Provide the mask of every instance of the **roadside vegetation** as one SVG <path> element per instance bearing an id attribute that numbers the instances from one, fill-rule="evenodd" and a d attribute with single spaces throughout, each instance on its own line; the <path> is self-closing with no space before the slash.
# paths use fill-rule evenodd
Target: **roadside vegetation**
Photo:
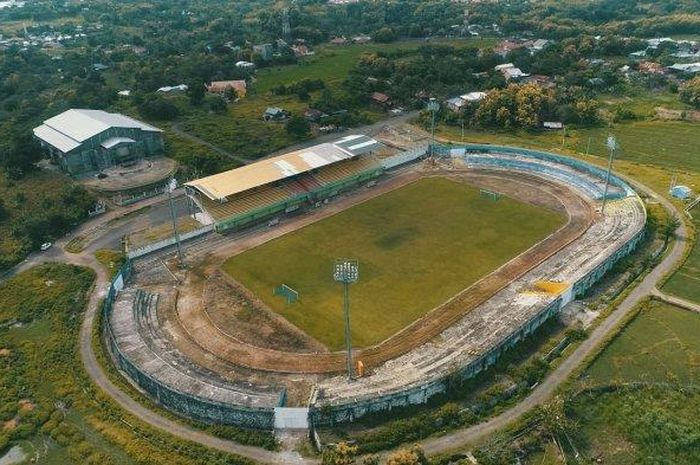
<path id="1" fill-rule="evenodd" d="M 26 271 L 0 284 L 0 424 L 0 454 L 17 443 L 40 464 L 118 464 L 122 465 L 179 464 L 252 464 L 248 460 L 204 448 L 151 429 L 138 419 L 126 414 L 92 385 L 84 372 L 78 352 L 77 339 L 82 316 L 93 281 L 93 273 L 88 269 L 62 264 L 47 264 Z"/>
<path id="2" fill-rule="evenodd" d="M 42 243 L 53 240 L 68 232 L 88 216 L 88 211 L 94 206 L 95 198 L 81 187 L 59 174 L 40 171 L 33 171 L 20 179 L 13 179 L 0 171 L 0 273 L 21 261 L 29 252 L 38 250 Z"/>

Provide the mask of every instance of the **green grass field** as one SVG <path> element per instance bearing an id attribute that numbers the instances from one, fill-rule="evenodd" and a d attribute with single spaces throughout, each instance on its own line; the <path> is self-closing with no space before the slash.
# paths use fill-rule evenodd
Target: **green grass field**
<path id="1" fill-rule="evenodd" d="M 227 260 L 222 268 L 257 295 L 273 309 L 331 349 L 340 349 L 343 343 L 342 289 L 331 277 L 334 259 L 349 257 L 360 261 L 360 281 L 351 287 L 353 346 L 360 347 L 375 344 L 388 337 L 551 233 L 564 223 L 564 216 L 508 198 L 495 201 L 480 197 L 479 189 L 442 178 L 426 178 L 352 208 Z M 284 283 L 300 292 L 300 302 L 288 306 L 281 298 L 272 296 L 272 289 Z"/>
<path id="2" fill-rule="evenodd" d="M 621 388 L 613 392 L 586 393 L 576 396 L 569 406 L 569 413 L 575 421 L 575 429 L 570 436 L 584 457 L 579 463 L 604 463 L 624 465 L 656 464 L 693 465 L 700 463 L 700 450 L 697 446 L 697 433 L 700 429 L 700 341 L 697 336 L 700 331 L 700 315 L 659 302 L 653 302 L 638 315 L 608 346 L 587 371 L 586 382 L 590 380 L 597 384 L 607 385 L 613 382 L 647 382 L 652 384 L 639 388 Z M 673 383 L 694 384 L 695 388 L 676 388 Z M 569 463 L 576 463 L 571 452 Z"/>
<path id="3" fill-rule="evenodd" d="M 665 284 L 663 288 L 667 292 L 700 304 L 700 245 L 696 242 L 687 259 L 683 265 Z M 692 211 L 693 221 L 696 231 L 700 231 L 700 207 L 695 207 Z"/>
<path id="4" fill-rule="evenodd" d="M 700 315 L 659 302 L 653 302 L 650 307 L 643 310 L 616 338 L 604 351 L 588 370 L 588 375 L 595 383 L 606 384 L 614 381 L 621 382 L 646 381 L 653 382 L 679 382 L 683 384 L 700 384 Z"/>

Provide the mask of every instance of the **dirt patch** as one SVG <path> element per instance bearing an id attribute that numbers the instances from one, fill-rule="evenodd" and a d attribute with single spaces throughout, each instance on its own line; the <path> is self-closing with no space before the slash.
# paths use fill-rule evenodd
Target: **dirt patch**
<path id="1" fill-rule="evenodd" d="M 328 350 L 323 345 L 295 327 L 285 319 L 269 309 L 257 298 L 245 288 L 222 272 L 217 271 L 208 277 L 203 294 L 203 303 L 205 311 L 211 320 L 219 329 L 235 338 L 253 345 L 271 349 L 298 352 L 324 352 Z"/>
<path id="2" fill-rule="evenodd" d="M 7 348 L 3 348 L 1 349 L 0 350 L 0 357 L 9 357 L 11 354 L 11 350 Z"/>
<path id="3" fill-rule="evenodd" d="M 12 431 L 16 429 L 18 425 L 17 419 L 16 421 L 14 418 L 3 423 L 3 427 L 2 430 L 6 432 Z"/>
<path id="4" fill-rule="evenodd" d="M 23 399 L 18 402 L 20 411 L 23 412 L 29 412 L 34 410 L 35 409 L 35 405 L 34 403 L 27 399 Z"/>
<path id="5" fill-rule="evenodd" d="M 662 107 L 655 108 L 656 116 L 658 119 L 667 120 L 676 120 L 689 121 L 700 122 L 700 111 L 692 110 L 675 110 Z"/>

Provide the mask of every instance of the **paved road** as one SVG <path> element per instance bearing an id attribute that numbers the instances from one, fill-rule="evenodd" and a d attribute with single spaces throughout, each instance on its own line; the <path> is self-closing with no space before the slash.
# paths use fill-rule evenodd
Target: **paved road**
<path id="1" fill-rule="evenodd" d="M 47 261 L 60 261 L 92 267 L 97 275 L 95 290 L 91 296 L 80 333 L 80 352 L 87 373 L 101 389 L 127 411 L 154 427 L 170 433 L 180 438 L 196 442 L 205 446 L 240 455 L 265 463 L 310 465 L 319 463 L 313 459 L 304 459 L 294 452 L 273 452 L 254 447 L 246 446 L 211 436 L 203 432 L 166 418 L 135 401 L 110 381 L 98 363 L 92 348 L 92 328 L 99 304 L 106 291 L 108 276 L 93 256 L 95 245 L 91 245 L 82 254 L 69 254 L 62 251 L 69 238 L 58 240 L 55 247 L 42 254 L 34 254 L 24 262 L 13 269 L 12 274 Z M 623 301 L 615 311 L 594 330 L 592 334 L 525 399 L 517 405 L 488 421 L 441 437 L 427 439 L 421 443 L 428 454 L 434 454 L 464 447 L 512 423 L 534 407 L 546 401 L 584 359 L 593 352 L 625 317 L 641 300 L 655 291 L 657 282 L 683 259 L 687 230 L 682 223 L 676 232 L 677 239 L 670 252 Z M 143 207 L 143 203 L 138 206 L 99 217 L 84 224 L 75 234 L 96 228 L 123 213 Z M 677 212 L 671 203 L 662 198 L 657 199 L 670 211 Z M 145 204 L 158 204 L 163 199 L 152 199 Z M 134 221 L 139 221 L 139 216 L 135 215 Z M 651 191 L 637 184 L 642 190 Z"/>
<path id="2" fill-rule="evenodd" d="M 673 305 L 695 312 L 700 313 L 700 306 L 696 303 L 675 296 L 669 295 L 660 290 L 656 288 L 652 292 L 654 296 L 660 300 Z"/>

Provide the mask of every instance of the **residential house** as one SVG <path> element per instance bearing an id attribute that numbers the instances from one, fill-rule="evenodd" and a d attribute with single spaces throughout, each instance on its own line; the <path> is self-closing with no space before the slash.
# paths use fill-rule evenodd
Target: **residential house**
<path id="1" fill-rule="evenodd" d="M 47 120 L 41 125 L 33 129 L 33 134 L 50 157 L 64 171 L 72 175 L 77 175 L 101 170 L 116 165 L 163 152 L 164 145 L 161 130 L 125 115 L 98 110 L 80 109 L 70 109 Z"/>
<path id="2" fill-rule="evenodd" d="M 544 39 L 536 39 L 538 40 L 533 41 L 528 44 L 528 48 L 531 54 L 533 54 L 541 51 L 545 49 L 551 42 L 551 41 Z"/>
<path id="3" fill-rule="evenodd" d="M 330 43 L 334 45 L 341 46 L 348 44 L 348 40 L 345 37 L 341 36 L 342 37 L 336 37 L 330 40 Z"/>
<path id="4" fill-rule="evenodd" d="M 460 96 L 461 99 L 468 103 L 475 103 L 479 102 L 484 99 L 487 95 L 487 92 L 475 91 Z"/>
<path id="5" fill-rule="evenodd" d="M 381 106 L 387 106 L 391 104 L 391 101 L 389 96 L 383 93 L 379 92 L 373 92 L 370 97 L 373 103 L 377 104 Z"/>
<path id="6" fill-rule="evenodd" d="M 235 64 L 236 68 L 242 69 L 247 71 L 252 72 L 254 71 L 256 67 L 254 63 L 247 61 L 246 61 L 240 60 L 242 61 L 237 61 Z"/>
<path id="7" fill-rule="evenodd" d="M 446 106 L 451 110 L 454 112 L 460 112 L 467 103 L 467 102 L 460 97 L 454 97 L 445 101 Z"/>
<path id="8" fill-rule="evenodd" d="M 519 41 L 511 40 L 504 40 L 497 46 L 493 49 L 494 53 L 504 58 L 512 51 L 523 47 L 523 43 Z"/>
<path id="9" fill-rule="evenodd" d="M 304 112 L 304 118 L 309 121 L 315 122 L 328 115 L 317 109 L 309 108 Z"/>
<path id="10" fill-rule="evenodd" d="M 184 84 L 178 84 L 180 85 L 170 86 L 165 86 L 160 88 L 156 90 L 156 93 L 180 93 L 185 92 L 188 90 L 188 86 Z"/>
<path id="11" fill-rule="evenodd" d="M 360 35 L 356 36 L 351 39 L 353 43 L 358 44 L 363 44 L 367 43 L 371 41 L 371 37 L 367 35 Z"/>
<path id="12" fill-rule="evenodd" d="M 213 81 L 205 86 L 207 91 L 211 93 L 221 94 L 225 93 L 227 89 L 231 88 L 235 91 L 237 98 L 242 98 L 246 96 L 247 90 L 247 85 L 245 80 L 229 80 L 225 81 Z"/>
<path id="13" fill-rule="evenodd" d="M 646 74 L 664 74 L 664 68 L 661 64 L 653 62 L 647 61 L 641 61 L 639 64 L 639 72 Z"/>
<path id="14" fill-rule="evenodd" d="M 273 49 L 273 45 L 269 43 L 264 44 L 253 45 L 253 53 L 259 55 L 263 61 L 267 61 L 272 60 L 274 51 Z"/>
<path id="15" fill-rule="evenodd" d="M 535 84 L 545 89 L 550 89 L 556 87 L 554 79 L 548 76 L 539 74 L 535 74 L 526 77 L 523 79 L 523 83 L 531 84 Z"/>
<path id="16" fill-rule="evenodd" d="M 515 67 L 513 63 L 508 63 L 495 66 L 494 70 L 501 72 L 504 77 L 506 81 L 515 80 L 528 76 L 528 74 L 522 72 L 519 68 Z"/>
<path id="17" fill-rule="evenodd" d="M 700 62 L 691 63 L 683 64 L 677 63 L 668 67 L 669 70 L 677 72 L 694 74 L 700 72 Z"/>
<path id="18" fill-rule="evenodd" d="M 277 107 L 268 107 L 263 114 L 263 120 L 270 122 L 271 121 L 284 121 L 289 117 L 289 113 L 285 110 L 281 108 Z"/>

